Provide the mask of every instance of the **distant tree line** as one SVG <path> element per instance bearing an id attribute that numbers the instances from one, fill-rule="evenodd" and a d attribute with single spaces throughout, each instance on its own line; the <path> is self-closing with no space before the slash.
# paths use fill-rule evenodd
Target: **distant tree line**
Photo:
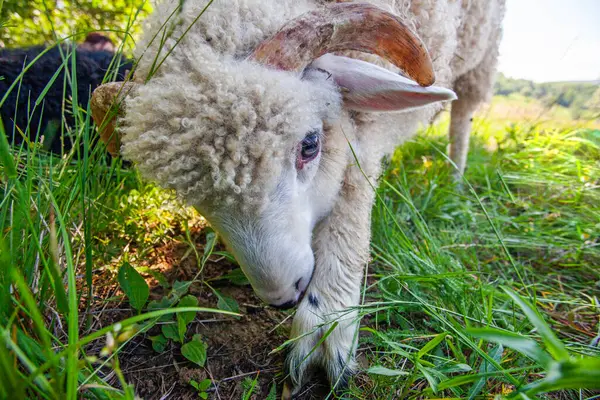
<path id="1" fill-rule="evenodd" d="M 495 88 L 495 95 L 508 96 L 514 94 L 519 94 L 525 97 L 538 99 L 547 107 L 558 105 L 569 109 L 574 119 L 578 119 L 584 117 L 596 118 L 600 113 L 600 82 L 559 82 L 537 83 L 527 80 L 509 78 L 499 72 Z"/>

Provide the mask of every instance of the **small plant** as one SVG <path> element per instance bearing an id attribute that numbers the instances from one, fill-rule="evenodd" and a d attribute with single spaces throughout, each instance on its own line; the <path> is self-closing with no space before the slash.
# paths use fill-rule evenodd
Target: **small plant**
<path id="1" fill-rule="evenodd" d="M 249 400 L 254 392 L 255 389 L 258 382 L 259 373 L 257 373 L 257 374 L 254 378 L 248 377 L 245 378 L 242 382 L 243 391 L 242 398 L 244 400 Z"/>
<path id="2" fill-rule="evenodd" d="M 149 289 L 148 285 L 142 276 L 126 261 L 119 270 L 118 275 L 118 281 L 122 290 L 127 297 L 132 307 L 139 313 L 145 304 L 149 296 Z"/>
<path id="3" fill-rule="evenodd" d="M 208 392 L 207 390 L 211 387 L 212 383 L 213 382 L 209 379 L 205 379 L 199 382 L 196 381 L 192 379 L 189 383 L 197 392 L 199 397 L 203 399 L 207 399 L 208 397 Z"/>

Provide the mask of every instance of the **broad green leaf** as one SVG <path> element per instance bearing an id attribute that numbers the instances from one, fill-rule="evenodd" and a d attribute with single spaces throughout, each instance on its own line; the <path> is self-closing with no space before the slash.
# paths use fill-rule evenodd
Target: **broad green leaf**
<path id="1" fill-rule="evenodd" d="M 434 338 L 427 343 L 425 345 L 417 354 L 417 359 L 419 359 L 439 345 L 446 337 L 447 336 L 447 332 L 442 332 L 434 337 Z"/>
<path id="2" fill-rule="evenodd" d="M 239 306 L 236 300 L 228 296 L 222 296 L 224 297 L 220 297 L 218 303 L 217 302 L 217 307 L 222 310 L 229 311 L 237 313 L 239 312 Z"/>
<path id="3" fill-rule="evenodd" d="M 180 340 L 181 343 L 183 343 L 185 339 L 185 334 L 187 330 L 187 324 L 186 324 L 184 319 L 182 318 L 180 314 L 178 314 L 176 318 L 177 322 L 177 328 L 178 336 Z"/>
<path id="4" fill-rule="evenodd" d="M 178 307 L 193 307 L 198 306 L 198 300 L 195 296 L 191 295 L 187 295 L 182 298 L 178 303 Z M 184 312 L 177 315 L 183 320 L 186 325 L 190 323 L 195 318 L 196 314 L 195 312 Z"/>
<path id="5" fill-rule="evenodd" d="M 212 383 L 211 379 L 208 379 L 208 378 L 198 383 L 198 389 L 206 391 L 211 385 Z"/>
<path id="6" fill-rule="evenodd" d="M 187 330 L 187 325 L 195 318 L 196 314 L 195 312 L 186 312 L 177 314 L 177 327 L 180 340 L 183 344 L 185 334 Z M 182 298 L 178 303 L 178 307 L 194 307 L 198 305 L 198 300 L 195 296 L 191 295 L 187 295 Z"/>
<path id="7" fill-rule="evenodd" d="M 410 375 L 407 372 L 399 370 L 391 369 L 378 365 L 377 365 L 367 369 L 366 372 L 371 374 L 387 376 L 399 376 Z"/>
<path id="8" fill-rule="evenodd" d="M 181 348 L 181 353 L 185 358 L 203 368 L 206 360 L 207 346 L 202 340 L 201 335 L 194 335 L 193 339 L 189 342 L 184 344 Z"/>
<path id="9" fill-rule="evenodd" d="M 129 263 L 125 262 L 118 271 L 118 281 L 121 288 L 127 297 L 132 307 L 138 311 L 140 311 L 145 304 L 149 296 L 149 288 L 146 282 L 143 278 Z"/>
<path id="10" fill-rule="evenodd" d="M 533 340 L 518 334 L 501 330 L 494 328 L 467 328 L 468 333 L 476 337 L 484 339 L 488 341 L 500 344 L 513 349 L 529 357 L 544 367 L 547 367 L 552 360 L 552 358 Z"/>
<path id="11" fill-rule="evenodd" d="M 175 302 L 167 297 L 164 297 L 159 300 L 154 300 L 149 303 L 147 307 L 148 311 L 162 310 L 170 308 L 173 304 Z M 172 314 L 167 314 L 161 316 L 157 321 L 164 322 L 172 320 L 173 316 Z"/>
<path id="12" fill-rule="evenodd" d="M 226 296 L 221 293 L 217 290 L 213 288 L 214 295 L 215 294 L 218 298 L 218 300 L 217 307 L 222 310 L 229 311 L 237 313 L 239 312 L 239 306 L 236 300 L 228 296 Z"/>
<path id="13" fill-rule="evenodd" d="M 417 362 L 416 366 L 419 371 L 421 372 L 428 382 L 430 386 L 433 393 L 437 393 L 438 389 L 437 390 L 438 380 L 431 371 L 434 370 L 426 367 L 425 367 L 418 362 Z"/>
<path id="14" fill-rule="evenodd" d="M 161 326 L 161 328 L 162 334 L 167 338 L 173 340 L 177 342 L 181 342 L 176 324 L 165 324 Z"/>
<path id="15" fill-rule="evenodd" d="M 237 261 L 230 252 L 226 251 L 213 251 L 213 255 L 225 257 L 229 263 L 230 263 L 234 265 L 238 265 Z"/>
<path id="16" fill-rule="evenodd" d="M 157 335 L 148 337 L 152 343 L 152 347 L 156 352 L 161 353 L 164 351 L 168 343 L 168 339 L 162 334 Z"/>
<path id="17" fill-rule="evenodd" d="M 149 267 L 144 267 L 142 268 L 138 268 L 142 273 L 146 273 L 150 275 L 155 279 L 158 281 L 159 285 L 165 288 L 169 288 L 171 286 L 170 285 L 167 279 L 164 274 Z"/>
<path id="18" fill-rule="evenodd" d="M 175 299 L 179 299 L 187 293 L 192 282 L 190 281 L 175 281 L 175 282 L 172 289 L 171 294 Z"/>
<path id="19" fill-rule="evenodd" d="M 472 368 L 468 365 L 463 363 L 460 363 L 452 365 L 441 369 L 441 372 L 447 374 L 459 372 L 468 372 L 472 371 Z"/>
<path id="20" fill-rule="evenodd" d="M 534 325 L 547 348 L 550 354 L 557 360 L 565 360 L 569 359 L 569 354 L 561 341 L 556 336 L 551 329 L 532 305 L 521 297 L 511 289 L 507 287 L 503 287 L 503 289 L 522 310 L 531 323 Z"/>
<path id="21" fill-rule="evenodd" d="M 208 379 L 205 379 L 200 382 L 198 382 L 194 380 L 190 380 L 189 384 L 197 390 L 200 397 L 206 399 L 208 396 L 206 392 L 209 387 L 210 389 L 210 387 L 212 383 L 211 379 L 206 378 Z"/>
<path id="22" fill-rule="evenodd" d="M 204 248 L 204 252 L 202 260 L 203 265 L 204 264 L 210 255 L 211 255 L 215 245 L 216 241 L 216 236 L 215 232 L 208 232 L 206 235 L 206 243 Z"/>
<path id="23" fill-rule="evenodd" d="M 226 279 L 230 282 L 236 285 L 240 286 L 249 285 L 249 281 L 240 268 L 237 268 L 219 278 L 222 279 Z"/>

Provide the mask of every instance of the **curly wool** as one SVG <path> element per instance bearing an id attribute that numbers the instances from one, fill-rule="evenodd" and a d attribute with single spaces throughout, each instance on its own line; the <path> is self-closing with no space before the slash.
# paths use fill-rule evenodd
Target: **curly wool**
<path id="1" fill-rule="evenodd" d="M 312 129 L 321 125 L 322 121 L 337 116 L 340 109 L 340 98 L 332 83 L 318 86 L 298 79 L 293 74 L 270 70 L 249 62 L 224 61 L 217 64 L 199 59 L 189 63 L 185 72 L 164 72 L 139 89 L 135 96 L 127 99 L 127 116 L 121 129 L 124 134 L 122 151 L 125 157 L 136 161 L 142 174 L 168 188 L 172 188 L 189 203 L 199 207 L 223 203 L 227 205 L 237 204 L 248 211 L 259 210 L 281 171 L 283 163 L 295 161 L 295 145 Z"/>
<path id="2" fill-rule="evenodd" d="M 339 117 L 340 97 L 331 83 L 316 84 L 300 80 L 292 73 L 277 71 L 244 60 L 259 43 L 272 35 L 289 20 L 328 1 L 324 0 L 269 1 L 265 0 L 231 0 L 214 2 L 207 9 L 205 1 L 187 0 L 180 9 L 178 0 L 168 0 L 158 5 L 147 22 L 135 53 L 137 59 L 136 80 L 146 83 L 126 100 L 127 113 L 121 121 L 124 156 L 136 162 L 144 176 L 176 191 L 191 204 L 206 210 L 203 204 L 237 204 L 249 210 L 259 209 L 281 170 L 284 162 L 293 162 L 294 147 L 306 133 L 321 122 L 314 119 L 318 110 L 324 119 Z M 414 0 L 410 1 L 370 0 L 373 4 L 396 13 L 420 35 L 431 55 L 439 86 L 465 86 L 467 91 L 480 87 L 471 97 L 480 102 L 489 92 L 491 75 L 489 70 L 494 68 L 500 29 L 489 21 L 500 21 L 504 8 L 504 0 L 468 0 L 460 1 Z M 354 138 L 361 149 L 361 163 L 366 169 L 377 171 L 381 157 L 391 153 L 396 146 L 414 135 L 419 123 L 429 121 L 442 106 L 435 104 L 418 110 L 400 113 L 354 113 L 354 121 L 369 132 L 368 136 Z M 346 54 L 398 71 L 396 67 L 376 56 L 353 52 Z"/>

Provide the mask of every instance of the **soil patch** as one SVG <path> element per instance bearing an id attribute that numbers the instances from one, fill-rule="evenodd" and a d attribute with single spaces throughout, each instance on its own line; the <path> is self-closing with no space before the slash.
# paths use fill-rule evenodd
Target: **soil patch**
<path id="1" fill-rule="evenodd" d="M 292 314 L 265 306 L 254 294 L 249 285 L 234 285 L 228 280 L 219 278 L 238 268 L 222 257 L 212 256 L 202 272 L 201 281 L 207 282 L 221 293 L 236 300 L 243 317 L 237 318 L 211 313 L 199 314 L 188 327 L 186 339 L 199 333 L 208 345 L 206 366 L 201 369 L 181 355 L 180 344 L 170 342 L 165 350 L 159 353 L 153 350 L 150 337 L 160 333 L 160 326 L 153 327 L 150 331 L 138 335 L 120 350 L 119 362 L 127 382 L 134 385 L 138 396 L 144 399 L 199 399 L 199 393 L 189 384 L 192 380 L 198 382 L 208 378 L 213 384 L 207 391 L 209 399 L 242 399 L 254 384 L 249 399 L 266 399 L 274 385 L 279 399 L 283 384 L 283 363 L 285 355 L 282 351 L 271 353 L 288 339 Z M 144 264 L 148 271 L 145 275 L 151 287 L 150 299 L 162 299 L 170 290 L 160 285 L 151 272 L 160 272 L 171 285 L 176 281 L 191 281 L 198 271 L 196 260 L 187 243 L 173 241 L 147 255 Z M 95 277 L 97 302 L 91 308 L 92 323 L 88 331 L 97 330 L 114 322 L 134 315 L 115 282 L 115 270 L 108 268 L 98 272 Z M 325 398 L 330 389 L 324 378 L 316 376 L 297 398 L 303 400 Z M 200 307 L 217 308 L 218 298 L 206 284 L 198 283 L 191 286 L 188 292 L 198 298 Z M 106 369 L 104 377 L 109 384 L 119 387 L 117 375 L 110 369 Z M 95 343 L 86 349 L 88 355 L 97 355 L 105 344 L 104 340 Z M 204 237 L 198 237 L 195 243 L 205 243 Z M 202 254 L 203 250 L 199 244 L 197 251 Z"/>

